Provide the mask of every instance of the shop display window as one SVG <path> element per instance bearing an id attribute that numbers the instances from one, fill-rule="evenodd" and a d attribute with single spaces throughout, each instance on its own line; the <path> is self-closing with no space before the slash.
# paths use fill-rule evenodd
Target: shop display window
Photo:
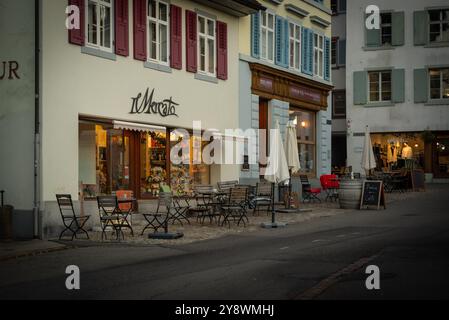
<path id="1" fill-rule="evenodd" d="M 314 175 L 316 171 L 316 132 L 315 114 L 314 112 L 306 111 L 296 108 L 290 108 L 290 120 L 295 123 L 297 127 L 298 147 L 299 155 L 301 166 L 300 174 L 307 174 Z"/>

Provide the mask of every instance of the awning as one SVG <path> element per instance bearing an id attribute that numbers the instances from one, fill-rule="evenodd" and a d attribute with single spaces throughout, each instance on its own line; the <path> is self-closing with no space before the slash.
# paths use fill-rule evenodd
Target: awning
<path id="1" fill-rule="evenodd" d="M 138 123 L 130 122 L 119 121 L 113 120 L 114 129 L 120 129 L 133 131 L 146 132 L 153 132 L 166 133 L 166 128 L 161 126 L 150 125 Z"/>

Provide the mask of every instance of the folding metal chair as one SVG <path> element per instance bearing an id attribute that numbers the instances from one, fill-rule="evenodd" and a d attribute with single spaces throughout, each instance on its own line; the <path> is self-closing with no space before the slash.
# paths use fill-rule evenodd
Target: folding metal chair
<path id="1" fill-rule="evenodd" d="M 159 195 L 157 208 L 155 213 L 144 213 L 143 215 L 147 223 L 147 224 L 142 231 L 142 236 L 147 229 L 152 228 L 156 234 L 159 229 L 163 229 L 168 222 L 172 205 L 172 194 L 169 192 L 160 192 Z M 165 213 L 163 211 L 165 207 Z"/>
<path id="2" fill-rule="evenodd" d="M 310 202 L 317 200 L 321 203 L 321 199 L 318 198 L 318 196 L 321 192 L 321 188 L 312 188 L 307 176 L 305 175 L 301 175 L 300 178 L 302 187 L 303 201 L 304 204 L 307 199 Z"/>
<path id="3" fill-rule="evenodd" d="M 97 201 L 102 229 L 102 241 L 106 236 L 106 228 L 111 227 L 115 230 L 117 240 L 120 240 L 120 234 L 124 240 L 123 228 L 129 228 L 133 236 L 133 230 L 127 219 L 130 212 L 125 210 L 125 212 L 120 210 L 118 200 L 116 196 L 98 196 Z"/>
<path id="4" fill-rule="evenodd" d="M 242 221 L 245 228 L 246 226 L 245 220 L 249 223 L 246 210 L 248 194 L 248 186 L 236 186 L 230 190 L 230 194 L 228 203 L 221 206 L 223 213 L 224 220 L 221 224 L 223 227 L 227 222 L 230 229 L 230 222 L 231 218 L 235 223 L 236 221 L 238 227 Z"/>
<path id="5" fill-rule="evenodd" d="M 83 216 L 76 216 L 74 209 L 72 200 L 71 195 L 67 194 L 60 194 L 55 196 L 56 197 L 60 212 L 63 223 L 65 229 L 60 233 L 59 240 L 61 240 L 64 233 L 68 231 L 72 233 L 71 240 L 72 242 L 74 238 L 77 238 L 77 235 L 81 230 L 87 237 L 89 240 L 89 236 L 87 232 L 84 228 L 84 226 L 90 217 L 89 215 Z"/>
<path id="6" fill-rule="evenodd" d="M 256 192 L 255 196 L 252 200 L 252 201 L 254 205 L 254 209 L 253 213 L 254 215 L 259 214 L 260 210 L 260 207 L 266 207 L 266 210 L 267 214 L 271 214 L 271 208 L 273 204 L 274 184 L 267 182 L 261 182 L 256 184 Z"/>

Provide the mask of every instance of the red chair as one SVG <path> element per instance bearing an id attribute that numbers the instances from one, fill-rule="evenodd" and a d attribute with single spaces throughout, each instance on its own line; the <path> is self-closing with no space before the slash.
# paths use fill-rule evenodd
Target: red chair
<path id="1" fill-rule="evenodd" d="M 302 187 L 303 203 L 307 200 L 310 202 L 317 200 L 321 203 L 321 199 L 318 198 L 319 194 L 321 194 L 321 188 L 313 188 L 310 183 L 307 176 L 305 175 L 301 175 L 300 178 Z"/>
<path id="2" fill-rule="evenodd" d="M 337 190 L 339 189 L 339 183 L 338 178 L 336 175 L 330 174 L 332 175 L 323 175 L 320 177 L 320 181 L 322 188 L 326 193 L 326 201 L 329 199 L 333 201 L 334 199 L 337 200 L 338 196 Z"/>

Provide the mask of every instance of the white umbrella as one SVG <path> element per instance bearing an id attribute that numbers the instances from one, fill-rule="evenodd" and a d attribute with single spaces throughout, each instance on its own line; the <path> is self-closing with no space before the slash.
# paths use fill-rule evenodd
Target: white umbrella
<path id="1" fill-rule="evenodd" d="M 372 169 L 376 168 L 376 162 L 374 154 L 371 140 L 370 131 L 368 126 L 366 126 L 364 144 L 363 152 L 362 157 L 362 168 L 366 170 L 368 172 Z"/>
<path id="2" fill-rule="evenodd" d="M 290 120 L 287 126 L 286 139 L 285 147 L 287 163 L 292 175 L 296 173 L 301 169 L 299 157 L 297 137 L 297 133 L 295 124 Z"/>

